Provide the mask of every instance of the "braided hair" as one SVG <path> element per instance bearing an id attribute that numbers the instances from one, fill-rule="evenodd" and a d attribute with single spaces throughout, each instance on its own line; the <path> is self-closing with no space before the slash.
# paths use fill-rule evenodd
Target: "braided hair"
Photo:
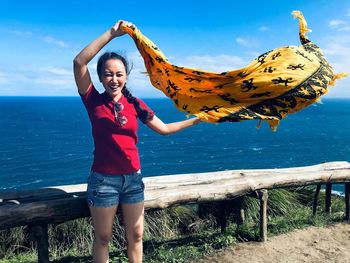
<path id="1" fill-rule="evenodd" d="M 107 60 L 113 59 L 120 60 L 123 64 L 125 68 L 127 76 L 131 73 L 132 65 L 131 68 L 126 58 L 123 56 L 114 52 L 106 52 L 98 58 L 97 68 L 97 72 L 100 82 L 102 74 L 103 76 L 104 66 Z M 139 100 L 134 97 L 125 85 L 122 90 L 122 93 L 126 98 L 128 102 L 133 104 L 138 116 L 143 123 L 147 123 L 153 117 L 150 113 L 150 112 L 142 108 L 139 102 Z"/>

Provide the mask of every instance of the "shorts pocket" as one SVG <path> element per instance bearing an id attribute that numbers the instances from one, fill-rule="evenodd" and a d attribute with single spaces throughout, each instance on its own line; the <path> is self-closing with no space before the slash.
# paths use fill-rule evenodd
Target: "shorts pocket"
<path id="1" fill-rule="evenodd" d="M 137 173 L 133 175 L 135 180 L 137 184 L 135 184 L 141 186 L 142 190 L 143 189 L 145 188 L 143 180 L 143 177 L 141 173 Z"/>
<path id="2" fill-rule="evenodd" d="M 94 188 L 95 185 L 95 187 L 101 185 L 103 183 L 105 179 L 103 175 L 95 172 L 91 172 L 91 173 L 88 179 L 88 184 L 92 187 Z"/>

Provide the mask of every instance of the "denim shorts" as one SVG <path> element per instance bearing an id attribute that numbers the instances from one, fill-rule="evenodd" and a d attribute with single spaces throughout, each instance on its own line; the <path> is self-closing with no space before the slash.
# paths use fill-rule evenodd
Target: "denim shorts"
<path id="1" fill-rule="evenodd" d="M 108 207 L 115 206 L 119 204 L 133 204 L 145 201 L 144 200 L 144 182 L 143 184 L 141 173 L 137 172 L 129 174 L 119 175 L 108 175 L 95 172 L 91 171 L 87 184 L 87 201 L 89 206 L 98 207 Z"/>

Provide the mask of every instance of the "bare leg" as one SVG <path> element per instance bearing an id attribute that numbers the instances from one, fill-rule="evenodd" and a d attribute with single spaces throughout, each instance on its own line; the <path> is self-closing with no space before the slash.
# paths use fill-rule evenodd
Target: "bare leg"
<path id="1" fill-rule="evenodd" d="M 123 222 L 125 227 L 126 235 L 128 243 L 127 247 L 128 253 L 129 263 L 141 263 L 142 261 L 143 248 L 142 243 L 143 230 L 144 220 L 144 202 L 133 204 L 121 204 L 123 218 Z"/>
<path id="2" fill-rule="evenodd" d="M 109 262 L 109 254 L 108 245 L 112 235 L 113 224 L 117 207 L 118 206 L 108 207 L 109 208 L 91 207 L 90 205 L 90 213 L 91 213 L 94 230 L 93 251 L 93 263 L 104 263 Z"/>

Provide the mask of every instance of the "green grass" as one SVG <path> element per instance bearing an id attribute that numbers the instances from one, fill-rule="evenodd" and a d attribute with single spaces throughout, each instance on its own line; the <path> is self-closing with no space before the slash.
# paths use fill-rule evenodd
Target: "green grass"
<path id="1" fill-rule="evenodd" d="M 228 246 L 237 242 L 259 240 L 259 203 L 257 199 L 250 197 L 242 197 L 226 203 L 226 211 L 228 223 L 225 233 L 221 233 L 217 217 L 222 211 L 219 204 L 183 205 L 161 210 L 147 212 L 145 216 L 144 249 L 144 262 L 148 263 L 181 262 L 188 262 L 210 254 L 214 251 Z M 344 216 L 345 206 L 343 198 L 336 196 L 332 196 L 332 211 L 330 215 L 324 213 L 323 209 L 324 203 L 324 192 L 320 193 L 318 210 L 316 216 L 312 215 L 313 188 L 307 187 L 287 190 L 282 189 L 269 191 L 268 208 L 268 236 L 276 235 L 309 226 L 323 226 L 342 221 Z M 67 222 L 59 225 L 49 225 L 49 241 L 50 259 L 55 263 L 65 263 L 92 262 L 90 249 L 92 241 L 92 230 L 90 219 L 85 218 Z M 0 263 L 24 262 L 29 263 L 38 261 L 33 242 L 31 242 L 25 226 L 0 232 Z M 126 257 L 124 231 L 117 215 L 113 236 L 113 241 L 110 247 L 111 262 L 128 262 Z M 238 224 L 239 217 L 241 208 L 245 213 L 245 222 Z"/>

